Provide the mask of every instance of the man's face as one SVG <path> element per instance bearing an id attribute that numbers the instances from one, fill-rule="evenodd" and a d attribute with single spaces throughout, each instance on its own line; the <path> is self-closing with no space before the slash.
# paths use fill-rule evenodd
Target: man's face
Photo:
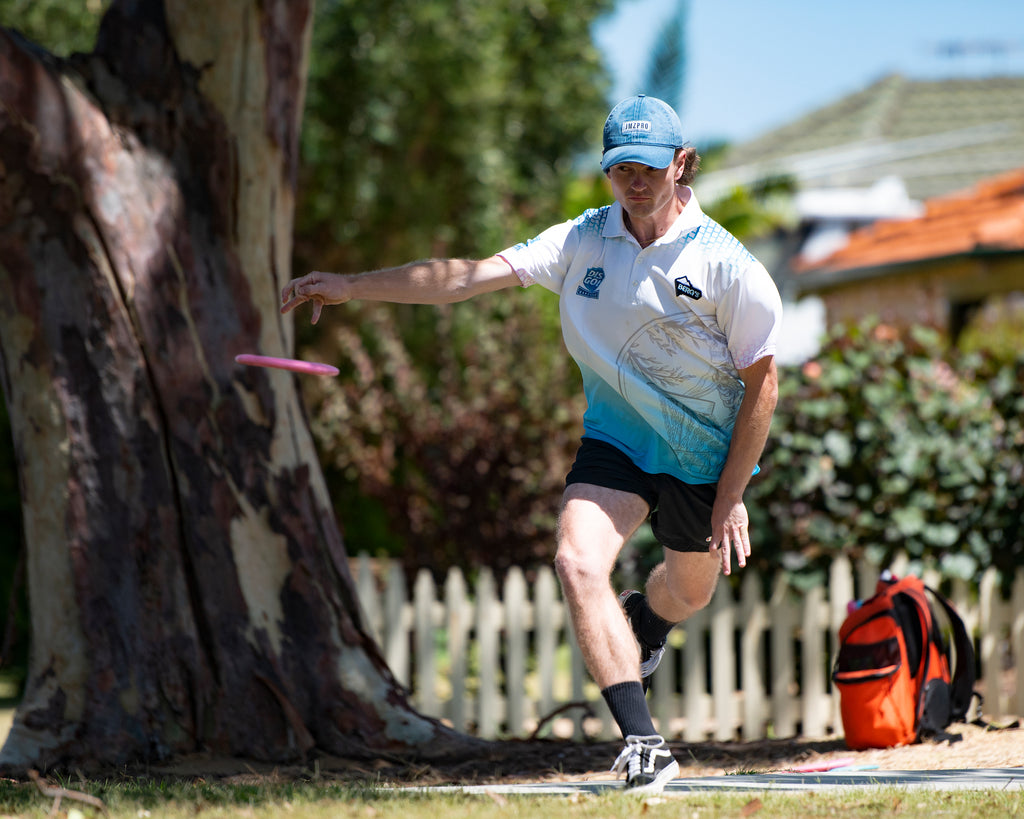
<path id="1" fill-rule="evenodd" d="M 667 208 L 674 208 L 676 199 L 675 184 L 681 170 L 678 159 L 665 168 L 655 168 L 635 162 L 627 162 L 614 165 L 609 168 L 608 173 L 613 195 L 630 217 L 635 220 L 655 217 Z"/>

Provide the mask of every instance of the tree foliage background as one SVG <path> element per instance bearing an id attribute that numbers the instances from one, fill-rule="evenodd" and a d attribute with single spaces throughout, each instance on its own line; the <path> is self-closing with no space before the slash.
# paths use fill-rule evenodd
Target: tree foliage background
<path id="1" fill-rule="evenodd" d="M 300 186 L 296 268 L 354 272 L 431 256 L 487 257 L 564 218 L 563 204 L 582 155 L 597 156 L 609 82 L 590 33 L 594 20 L 613 7 L 609 0 L 517 0 L 502 4 L 479 0 L 392 0 L 370 5 L 354 0 L 328 0 L 318 5 L 303 143 L 304 169 Z M 582 402 L 578 372 L 561 345 L 556 300 L 536 288 L 523 292 L 505 292 L 444 308 L 356 304 L 328 310 L 316 331 L 299 331 L 303 353 L 338 363 L 341 378 L 304 384 L 314 427 L 350 550 L 395 554 L 412 568 L 491 565 L 497 569 L 547 559 L 563 480 L 578 441 Z"/>

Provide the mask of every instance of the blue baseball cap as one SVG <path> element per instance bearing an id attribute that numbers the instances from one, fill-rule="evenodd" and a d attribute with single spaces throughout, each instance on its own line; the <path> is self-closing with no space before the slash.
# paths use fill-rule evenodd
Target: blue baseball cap
<path id="1" fill-rule="evenodd" d="M 644 95 L 639 95 L 623 100 L 614 107 L 605 122 L 603 136 L 602 170 L 606 171 L 615 164 L 626 162 L 636 162 L 655 168 L 665 168 L 670 165 L 678 148 L 684 147 L 681 123 L 675 111 L 662 100 Z"/>

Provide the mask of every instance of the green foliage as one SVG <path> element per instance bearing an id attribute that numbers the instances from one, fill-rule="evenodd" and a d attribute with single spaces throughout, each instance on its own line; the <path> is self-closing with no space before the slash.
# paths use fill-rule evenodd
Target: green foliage
<path id="1" fill-rule="evenodd" d="M 579 440 L 583 401 L 579 374 L 557 337 L 549 335 L 554 324 L 546 313 L 556 306 L 556 299 L 538 288 L 524 292 L 504 292 L 442 309 L 411 307 L 399 310 L 381 305 L 345 305 L 327 343 L 341 351 L 341 378 L 311 383 L 306 392 L 314 431 L 350 552 L 355 550 L 400 552 L 409 570 L 425 566 L 440 572 L 453 564 L 469 570 L 486 564 L 500 571 L 515 564 L 533 565 L 550 560 L 554 525 L 565 476 Z M 409 344 L 408 338 L 423 319 L 433 333 L 420 344 Z M 476 323 L 467 322 L 462 313 L 469 310 Z"/>
<path id="2" fill-rule="evenodd" d="M 771 568 L 780 561 L 808 571 L 822 571 L 837 550 L 886 562 L 900 549 L 919 563 L 935 561 L 946 573 L 971 579 L 992 564 L 1008 575 L 1024 562 L 1024 397 L 1024 355 L 1013 361 L 979 353 L 964 354 L 942 345 L 939 335 L 919 328 L 904 336 L 886 325 L 868 323 L 849 331 L 838 329 L 815 360 L 780 373 L 780 399 L 760 477 L 752 481 L 749 498 L 759 561 Z"/>
<path id="3" fill-rule="evenodd" d="M 0 25 L 18 30 L 28 39 L 59 56 L 67 56 L 75 52 L 87 52 L 92 50 L 100 20 L 104 11 L 109 7 L 111 0 L 0 0 Z"/>
<path id="4" fill-rule="evenodd" d="M 498 5 L 484 0 L 394 0 L 368 4 L 352 0 L 329 0 L 318 4 L 303 141 L 304 158 L 296 236 L 296 269 L 363 270 L 430 256 L 486 257 L 573 214 L 562 212 L 578 152 L 596 145 L 607 109 L 605 72 L 590 33 L 593 21 L 612 6 L 611 0 L 522 0 Z M 582 400 L 579 375 L 561 344 L 556 300 L 539 292 L 501 294 L 448 308 L 366 305 L 333 310 L 317 332 L 301 329 L 299 343 L 344 367 L 342 378 L 307 388 L 314 430 L 349 548 L 402 553 L 410 566 L 487 565 L 499 568 L 547 555 L 565 472 L 578 439 Z"/>
<path id="5" fill-rule="evenodd" d="M 1013 356 L 1018 350 L 1024 350 L 1024 291 L 990 296 L 968 323 L 957 342 L 959 348 L 967 352 L 986 351 L 1005 357 Z"/>
<path id="6" fill-rule="evenodd" d="M 298 266 L 353 271 L 433 255 L 489 255 L 556 220 L 575 154 L 597 141 L 606 108 L 607 77 L 589 31 L 594 20 L 613 5 L 609 0 L 519 0 L 498 4 L 485 0 L 385 0 L 370 4 L 356 0 L 326 0 L 318 2 L 303 140 L 304 167 L 298 218 Z"/>
<path id="7" fill-rule="evenodd" d="M 707 213 L 729 231 L 744 242 L 769 235 L 779 229 L 794 226 L 796 218 L 792 205 L 796 182 L 786 177 L 776 177 L 763 180 L 749 187 L 738 187 L 726 196 L 705 207 Z M 702 166 L 706 166 L 702 156 Z"/>

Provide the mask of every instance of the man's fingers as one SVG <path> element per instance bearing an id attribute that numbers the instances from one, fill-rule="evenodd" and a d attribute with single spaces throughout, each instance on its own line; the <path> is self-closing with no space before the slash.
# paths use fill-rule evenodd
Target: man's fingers
<path id="1" fill-rule="evenodd" d="M 298 301 L 300 299 L 298 290 L 302 279 L 293 279 L 281 290 L 281 297 L 282 303 L 289 303 Z"/>
<path id="2" fill-rule="evenodd" d="M 313 302 L 311 323 L 315 324 L 319 321 L 325 302 L 323 298 L 316 292 L 320 283 L 319 277 L 314 273 L 290 281 L 281 291 L 282 306 L 280 312 L 285 315 L 300 305 L 307 302 Z"/>
<path id="3" fill-rule="evenodd" d="M 743 569 L 746 565 L 746 559 L 750 554 L 750 546 L 748 537 L 745 532 L 734 540 L 738 566 Z"/>

